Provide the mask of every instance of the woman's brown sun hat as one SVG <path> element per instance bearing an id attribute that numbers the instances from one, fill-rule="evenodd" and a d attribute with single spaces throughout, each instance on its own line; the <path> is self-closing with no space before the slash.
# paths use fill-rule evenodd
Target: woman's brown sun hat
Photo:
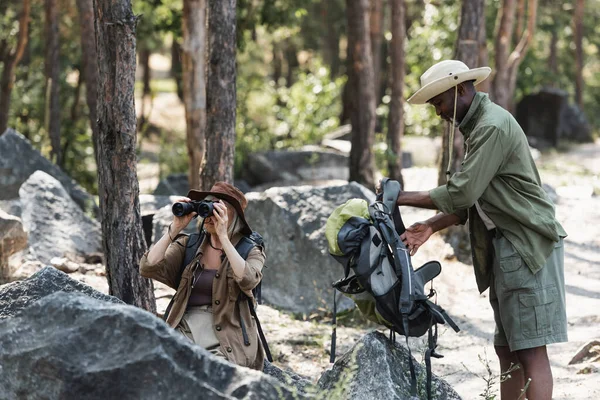
<path id="1" fill-rule="evenodd" d="M 247 235 L 251 234 L 252 230 L 245 218 L 244 211 L 248 203 L 248 202 L 245 196 L 239 189 L 228 183 L 224 182 L 216 182 L 210 190 L 210 191 L 189 190 L 187 197 L 193 200 L 202 200 L 211 195 L 226 201 L 233 206 L 237 213 L 239 218 L 243 224 L 241 232 Z"/>

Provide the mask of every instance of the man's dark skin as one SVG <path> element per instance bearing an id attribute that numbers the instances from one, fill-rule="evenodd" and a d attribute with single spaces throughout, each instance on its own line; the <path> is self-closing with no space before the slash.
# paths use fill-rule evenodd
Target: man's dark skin
<path id="1" fill-rule="evenodd" d="M 495 350 L 500 362 L 501 372 L 507 371 L 513 365 L 519 364 L 523 367 L 511 373 L 511 377 L 501 384 L 501 399 L 506 400 L 518 399 L 525 385 L 526 377 L 531 380 L 527 392 L 527 399 L 532 400 L 552 400 L 553 378 L 547 353 L 546 346 L 520 350 L 511 352 L 508 346 L 495 346 Z M 460 218 L 455 214 L 449 214 L 440 213 L 426 221 L 414 224 L 401 236 L 403 241 L 407 246 L 411 255 L 415 254 L 421 245 L 427 241 L 432 234 L 448 227 L 460 223 Z M 457 85 L 456 118 L 457 123 L 463 120 L 467 113 L 476 93 L 473 82 L 465 82 Z M 451 123 L 454 107 L 455 88 L 451 88 L 429 100 L 428 103 L 435 107 L 437 115 Z M 401 192 L 397 201 L 397 205 L 433 209 L 437 209 L 427 190 L 418 192 Z"/>

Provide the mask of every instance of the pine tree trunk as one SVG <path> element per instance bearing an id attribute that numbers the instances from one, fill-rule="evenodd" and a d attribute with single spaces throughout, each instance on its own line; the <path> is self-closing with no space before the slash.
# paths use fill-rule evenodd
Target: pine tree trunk
<path id="1" fill-rule="evenodd" d="M 556 87 L 557 83 L 555 79 L 558 74 L 558 52 L 557 48 L 558 42 L 558 33 L 557 29 L 552 29 L 551 32 L 550 48 L 550 52 L 548 60 L 548 67 L 552 74 L 551 82 L 548 82 L 550 86 Z"/>
<path id="2" fill-rule="evenodd" d="M 356 105 L 355 109 L 361 112 L 353 112 L 350 116 L 352 127 L 352 145 L 350 155 L 350 181 L 356 181 L 371 189 L 375 188 L 375 169 L 373 151 L 375 123 L 375 105 L 373 65 L 371 55 L 371 46 L 369 32 L 369 0 L 346 0 L 347 8 L 346 8 L 348 24 L 348 44 L 352 57 L 350 61 L 349 80 L 354 87 L 353 96 L 350 100 Z"/>
<path id="3" fill-rule="evenodd" d="M 89 119 L 92 132 L 92 136 L 94 151 L 97 159 L 98 136 L 97 115 L 98 72 L 97 65 L 97 56 L 95 36 L 93 0 L 77 0 L 77 4 L 79 16 L 81 37 L 82 59 L 82 71 L 85 83 L 86 91 L 86 101 L 89 111 Z"/>
<path id="4" fill-rule="evenodd" d="M 481 48 L 482 34 L 482 20 L 481 15 L 484 15 L 485 7 L 484 0 L 463 0 L 461 11 L 461 17 L 455 55 L 455 59 L 462 61 L 470 68 L 477 68 L 479 61 Z M 456 128 L 454 133 L 453 156 L 452 164 L 450 168 L 451 175 L 460 169 L 461 164 L 464 154 L 464 140 L 460 131 Z M 438 178 L 438 184 L 441 185 L 445 184 L 447 180 L 446 172 L 448 167 L 449 157 L 449 137 L 452 127 L 444 129 L 443 140 L 444 145 L 442 148 L 443 154 L 441 158 L 440 171 Z"/>
<path id="5" fill-rule="evenodd" d="M 510 48 L 515 16 L 516 0 L 503 0 L 499 10 L 500 16 L 500 22 L 497 30 L 495 44 L 495 74 L 492 86 L 492 97 L 493 101 L 507 110 L 509 107 L 509 90 L 508 86 L 509 78 L 509 70 L 508 59 L 510 52 Z"/>
<path id="6" fill-rule="evenodd" d="M 29 35 L 29 21 L 31 9 L 30 0 L 23 0 L 23 7 L 19 19 L 19 27 L 17 43 L 16 47 L 13 51 L 9 51 L 3 61 L 2 75 L 0 77 L 0 136 L 7 130 L 10 107 L 11 96 L 12 90 L 14 86 L 16 66 L 22 58 L 25 50 Z"/>
<path id="7" fill-rule="evenodd" d="M 389 177 L 400 182 L 403 186 L 403 180 L 401 172 L 402 168 L 402 151 L 401 142 L 404 132 L 403 93 L 405 69 L 404 49 L 405 35 L 405 29 L 404 0 L 390 0 L 391 6 L 391 23 L 392 37 L 390 45 L 391 69 L 391 97 L 388 121 L 388 163 Z"/>
<path id="8" fill-rule="evenodd" d="M 51 157 L 57 165 L 62 165 L 62 161 L 60 133 L 60 111 L 59 94 L 60 84 L 59 79 L 60 71 L 59 48 L 59 9 L 57 0 L 45 0 L 45 32 L 46 46 L 45 50 L 46 92 L 46 101 L 47 105 L 46 110 L 46 122 L 51 144 Z"/>
<path id="9" fill-rule="evenodd" d="M 202 172 L 201 182 L 204 189 L 209 189 L 216 181 L 223 181 L 233 183 L 233 174 L 235 143 L 236 97 L 236 0 L 209 0 L 209 15 L 208 19 L 209 51 L 207 90 L 206 162 Z"/>
<path id="10" fill-rule="evenodd" d="M 136 18 L 132 11 L 130 0 L 95 0 L 95 22 L 98 63 L 98 126 L 99 132 L 98 145 L 98 172 L 103 239 L 109 293 L 129 304 L 135 305 L 151 312 L 156 312 L 152 281 L 139 276 L 139 262 L 146 248 L 142 227 L 139 199 L 139 188 L 136 172 L 136 121 L 134 99 L 134 92 L 136 61 L 136 38 L 135 34 Z"/>
<path id="11" fill-rule="evenodd" d="M 376 106 L 377 107 L 381 101 L 382 93 L 380 92 L 381 88 L 382 50 L 383 28 L 384 21 L 383 18 L 384 15 L 383 10 L 383 0 L 371 0 L 369 16 L 370 14 L 370 35 L 373 66 L 375 98 Z"/>
<path id="12" fill-rule="evenodd" d="M 485 12 L 482 12 L 480 16 L 479 43 L 479 49 L 478 66 L 480 67 L 489 66 L 489 53 L 487 45 L 486 22 L 486 17 Z M 477 86 L 477 90 L 482 92 L 489 93 L 490 91 L 492 78 L 488 76 L 488 78 Z"/>
<path id="13" fill-rule="evenodd" d="M 200 177 L 205 150 L 206 108 L 206 81 L 205 77 L 206 59 L 206 0 L 184 0 L 183 13 L 183 43 L 182 48 L 183 70 L 183 88 L 186 119 L 186 132 L 189 161 L 188 183 L 190 188 L 195 189 L 201 188 Z"/>
<path id="14" fill-rule="evenodd" d="M 178 38 L 174 37 L 173 40 L 171 50 L 171 66 L 170 73 L 176 84 L 177 90 L 177 94 L 181 101 L 184 101 L 183 95 L 182 72 L 182 63 L 181 46 L 179 42 L 178 43 Z"/>
<path id="15" fill-rule="evenodd" d="M 338 76 L 340 67 L 340 58 L 339 54 L 340 50 L 340 35 L 338 30 L 337 30 L 334 22 L 333 13 L 336 6 L 332 1 L 322 1 L 320 4 L 323 24 L 326 32 L 324 51 L 325 56 L 325 60 L 330 67 L 330 75 L 332 80 Z"/>
<path id="16" fill-rule="evenodd" d="M 575 77 L 575 103 L 583 110 L 583 89 L 584 85 L 583 74 L 583 57 L 584 59 L 582 39 L 583 41 L 583 22 L 584 8 L 585 4 L 584 0 L 576 0 L 575 5 L 575 9 L 573 18 L 574 22 L 575 57 L 576 70 Z"/>

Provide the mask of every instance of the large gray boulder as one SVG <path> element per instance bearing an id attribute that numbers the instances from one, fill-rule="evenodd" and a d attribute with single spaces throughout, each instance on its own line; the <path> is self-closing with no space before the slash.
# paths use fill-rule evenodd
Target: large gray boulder
<path id="1" fill-rule="evenodd" d="M 99 301 L 82 294 L 58 292 L 42 298 L 16 316 L 0 321 L 0 397 L 8 399 L 19 398 L 42 399 L 193 399 L 302 399 L 306 396 L 286 387 L 273 378 L 259 372 L 236 366 L 214 356 L 177 333 L 154 315 L 133 306 Z"/>
<path id="2" fill-rule="evenodd" d="M 317 382 L 320 389 L 332 390 L 332 398 L 342 398 L 348 400 L 384 400 L 411 399 L 411 382 L 408 351 L 403 345 L 391 343 L 381 332 L 373 332 L 366 335 L 347 353 L 338 359 L 331 370 L 326 371 Z M 433 374 L 432 381 L 432 398 L 438 400 L 459 400 L 460 396 L 456 393 L 448 383 Z M 412 359 L 416 368 L 418 391 L 418 399 L 427 399 L 425 386 L 426 378 L 425 368 Z"/>
<path id="3" fill-rule="evenodd" d="M 251 186 L 257 186 L 269 183 L 276 182 L 281 185 L 290 185 L 308 181 L 318 181 L 338 179 L 348 180 L 349 174 L 348 157 L 338 152 L 315 147 L 311 147 L 296 151 L 273 151 L 253 153 L 249 155 L 242 173 L 242 177 Z"/>
<path id="4" fill-rule="evenodd" d="M 173 195 L 182 196 L 186 196 L 189 190 L 188 178 L 187 174 L 183 173 L 176 174 L 172 174 L 160 181 L 153 193 L 154 195 L 161 196 L 169 196 Z"/>
<path id="5" fill-rule="evenodd" d="M 56 257 L 74 259 L 102 251 L 100 224 L 86 215 L 77 205 L 68 194 L 59 181 L 42 171 L 35 171 L 21 187 L 19 191 L 22 207 L 22 218 L 23 224 L 29 234 L 29 250 L 36 258 L 45 263 L 49 263 L 52 258 Z"/>
<path id="6" fill-rule="evenodd" d="M 72 198 L 81 209 L 92 212 L 97 215 L 98 209 L 92 196 L 90 195 L 56 165 L 41 155 L 39 151 L 33 148 L 28 140 L 22 135 L 11 129 L 7 129 L 4 134 L 0 134 L 0 200 L 14 199 L 19 197 L 19 189 L 24 182 L 37 170 L 43 171 L 52 176 L 60 182 Z"/>
<path id="7" fill-rule="evenodd" d="M 8 262 L 8 258 L 15 253 L 27 247 L 27 233 L 25 232 L 20 218 L 8 214 L 1 210 L 0 211 L 0 283 L 8 279 L 10 274 Z"/>
<path id="8" fill-rule="evenodd" d="M 59 291 L 66 292 L 77 292 L 98 300 L 107 301 L 117 303 L 123 302 L 115 297 L 106 295 L 78 281 L 71 278 L 66 274 L 52 267 L 45 267 L 26 279 L 0 286 L 0 319 L 11 317 L 25 309 L 36 301 Z"/>
<path id="9" fill-rule="evenodd" d="M 544 88 L 538 92 L 527 95 L 519 102 L 516 108 L 516 118 L 527 136 L 531 146 L 541 149 L 551 146 L 555 147 L 560 139 L 566 139 L 581 142 L 593 142 L 592 130 L 583 112 L 574 105 L 569 104 L 569 94 L 563 90 L 552 88 Z"/>
<path id="10" fill-rule="evenodd" d="M 352 198 L 361 198 L 371 202 L 375 199 L 375 194 L 359 184 L 353 182 L 349 184 L 318 187 L 306 186 L 271 188 L 262 193 L 247 193 L 249 204 L 246 210 L 246 215 L 252 229 L 260 233 L 265 239 L 267 257 L 262 286 L 262 294 L 265 302 L 293 312 L 309 313 L 332 305 L 333 295 L 331 283 L 343 277 L 343 267 L 329 255 L 326 239 L 324 233 L 326 221 L 335 208 Z M 352 306 L 352 301 L 342 296 L 339 302 L 341 310 Z"/>
<path id="11" fill-rule="evenodd" d="M 317 388 L 313 385 L 311 381 L 306 378 L 302 377 L 298 375 L 292 371 L 287 370 L 283 370 L 279 368 L 270 362 L 265 360 L 263 373 L 272 376 L 280 382 L 288 386 L 294 387 L 299 393 L 307 394 L 313 394 L 317 392 Z"/>

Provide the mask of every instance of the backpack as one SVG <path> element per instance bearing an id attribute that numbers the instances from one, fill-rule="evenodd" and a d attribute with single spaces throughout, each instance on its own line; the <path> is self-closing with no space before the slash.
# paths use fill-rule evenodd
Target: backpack
<path id="1" fill-rule="evenodd" d="M 334 305 L 331 353 L 331 362 L 335 361 L 335 332 L 337 305 L 336 298 L 337 291 L 354 300 L 361 313 L 368 319 L 390 329 L 390 340 L 395 341 L 395 333 L 405 336 L 409 357 L 412 397 L 417 395 L 416 375 L 408 342 L 408 337 L 420 337 L 428 333 L 428 349 L 425 355 L 427 375 L 426 387 L 428 398 L 431 399 L 431 370 L 430 357 L 441 358 L 441 355 L 435 352 L 437 345 L 437 324 L 447 323 L 458 333 L 459 328 L 440 306 L 430 300 L 435 294 L 433 288 L 425 295 L 425 284 L 440 274 L 442 265 L 436 261 L 431 261 L 415 270 L 412 265 L 409 251 L 400 238 L 405 229 L 396 201 L 401 189 L 398 182 L 384 178 L 381 183 L 383 191 L 372 205 L 361 199 L 352 199 L 334 210 L 327 221 L 325 232 L 329 247 L 329 253 L 344 266 L 344 277 L 333 283 L 334 291 Z"/>
<path id="2" fill-rule="evenodd" d="M 258 232 L 253 231 L 250 236 L 243 236 L 235 246 L 236 250 L 245 261 L 252 250 L 256 246 L 264 248 L 264 240 Z M 264 349 L 268 361 L 273 362 L 272 356 L 265 337 L 258 317 L 252 299 L 240 290 L 236 303 L 239 313 L 241 301 L 246 300 L 251 314 L 256 321 L 258 333 Z M 190 235 L 185 250 L 185 254 L 181 266 L 180 274 L 182 273 L 187 265 L 189 265 L 194 258 L 200 245 L 204 239 L 205 231 L 201 229 L 199 233 L 194 233 Z M 258 304 L 262 304 L 262 296 L 261 291 L 262 279 L 257 286 L 252 289 L 252 293 Z M 243 339 L 246 346 L 250 344 L 243 320 L 240 318 Z M 166 321 L 174 301 L 174 296 L 166 309 L 163 318 Z"/>

